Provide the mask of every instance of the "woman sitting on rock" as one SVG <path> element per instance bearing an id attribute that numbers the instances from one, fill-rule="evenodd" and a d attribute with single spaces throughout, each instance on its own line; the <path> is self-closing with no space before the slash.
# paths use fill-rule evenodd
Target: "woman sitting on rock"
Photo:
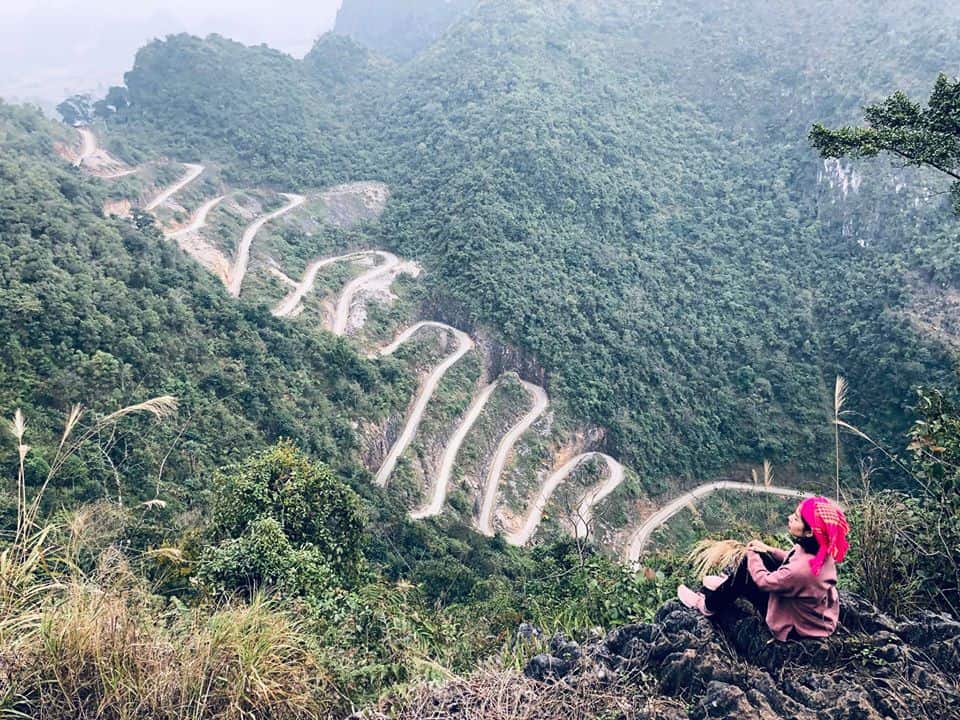
<path id="1" fill-rule="evenodd" d="M 823 637 L 831 635 L 837 627 L 839 607 L 836 564 L 844 559 L 848 546 L 846 536 L 849 528 L 843 512 L 835 503 L 824 497 L 813 497 L 802 501 L 788 520 L 788 530 L 797 542 L 789 552 L 767 545 L 759 540 L 748 542 L 746 556 L 732 574 L 704 577 L 704 592 L 695 592 L 684 585 L 678 587 L 678 597 L 684 604 L 709 616 L 731 606 L 739 596 L 750 601 L 765 618 L 776 639 L 784 642 L 788 637 Z"/>

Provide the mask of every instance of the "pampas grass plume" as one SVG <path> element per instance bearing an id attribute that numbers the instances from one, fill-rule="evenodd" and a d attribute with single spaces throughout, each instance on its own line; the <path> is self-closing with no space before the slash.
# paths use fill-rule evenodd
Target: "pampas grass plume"
<path id="1" fill-rule="evenodd" d="M 730 566 L 738 565 L 746 553 L 746 545 L 736 540 L 719 540 L 705 539 L 698 542 L 689 553 L 688 558 L 694 569 L 695 575 L 701 579 L 715 569 L 721 570 Z"/>

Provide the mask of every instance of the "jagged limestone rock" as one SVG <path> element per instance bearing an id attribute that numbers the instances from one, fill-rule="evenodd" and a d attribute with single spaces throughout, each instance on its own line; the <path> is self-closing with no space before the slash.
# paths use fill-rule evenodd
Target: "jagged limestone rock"
<path id="1" fill-rule="evenodd" d="M 890 618 L 859 597 L 842 592 L 841 626 L 831 638 L 775 641 L 761 618 L 745 604 L 709 619 L 673 600 L 662 607 L 652 622 L 616 628 L 603 639 L 585 646 L 581 656 L 546 654 L 533 659 L 527 669 L 527 676 L 552 681 L 597 674 L 597 666 L 603 666 L 623 679 L 654 679 L 659 693 L 686 701 L 691 719 L 734 718 L 817 720 L 824 718 L 960 718 L 960 622 L 948 616 L 927 611 L 900 623 Z M 563 639 L 552 644 L 551 650 L 564 648 Z"/>

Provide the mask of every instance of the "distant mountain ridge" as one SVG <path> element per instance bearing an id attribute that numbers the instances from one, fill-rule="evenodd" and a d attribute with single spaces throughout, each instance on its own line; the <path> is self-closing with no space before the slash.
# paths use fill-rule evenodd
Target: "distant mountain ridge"
<path id="1" fill-rule="evenodd" d="M 362 44 L 396 60 L 407 60 L 429 45 L 475 4 L 477 0 L 344 0 L 337 17 L 334 32 L 351 37 Z"/>

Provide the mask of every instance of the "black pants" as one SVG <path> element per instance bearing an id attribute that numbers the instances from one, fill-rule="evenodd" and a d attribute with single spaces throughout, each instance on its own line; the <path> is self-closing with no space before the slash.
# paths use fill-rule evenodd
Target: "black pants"
<path id="1" fill-rule="evenodd" d="M 714 591 L 704 588 L 705 604 L 707 609 L 711 612 L 721 612 L 733 605 L 737 598 L 741 597 L 746 599 L 756 608 L 760 615 L 765 617 L 767 608 L 768 592 L 760 589 L 753 580 L 748 569 L 746 556 L 744 557 L 734 572 L 730 573 L 728 579 Z M 782 564 L 765 552 L 760 555 L 766 569 L 770 571 L 776 570 Z"/>

